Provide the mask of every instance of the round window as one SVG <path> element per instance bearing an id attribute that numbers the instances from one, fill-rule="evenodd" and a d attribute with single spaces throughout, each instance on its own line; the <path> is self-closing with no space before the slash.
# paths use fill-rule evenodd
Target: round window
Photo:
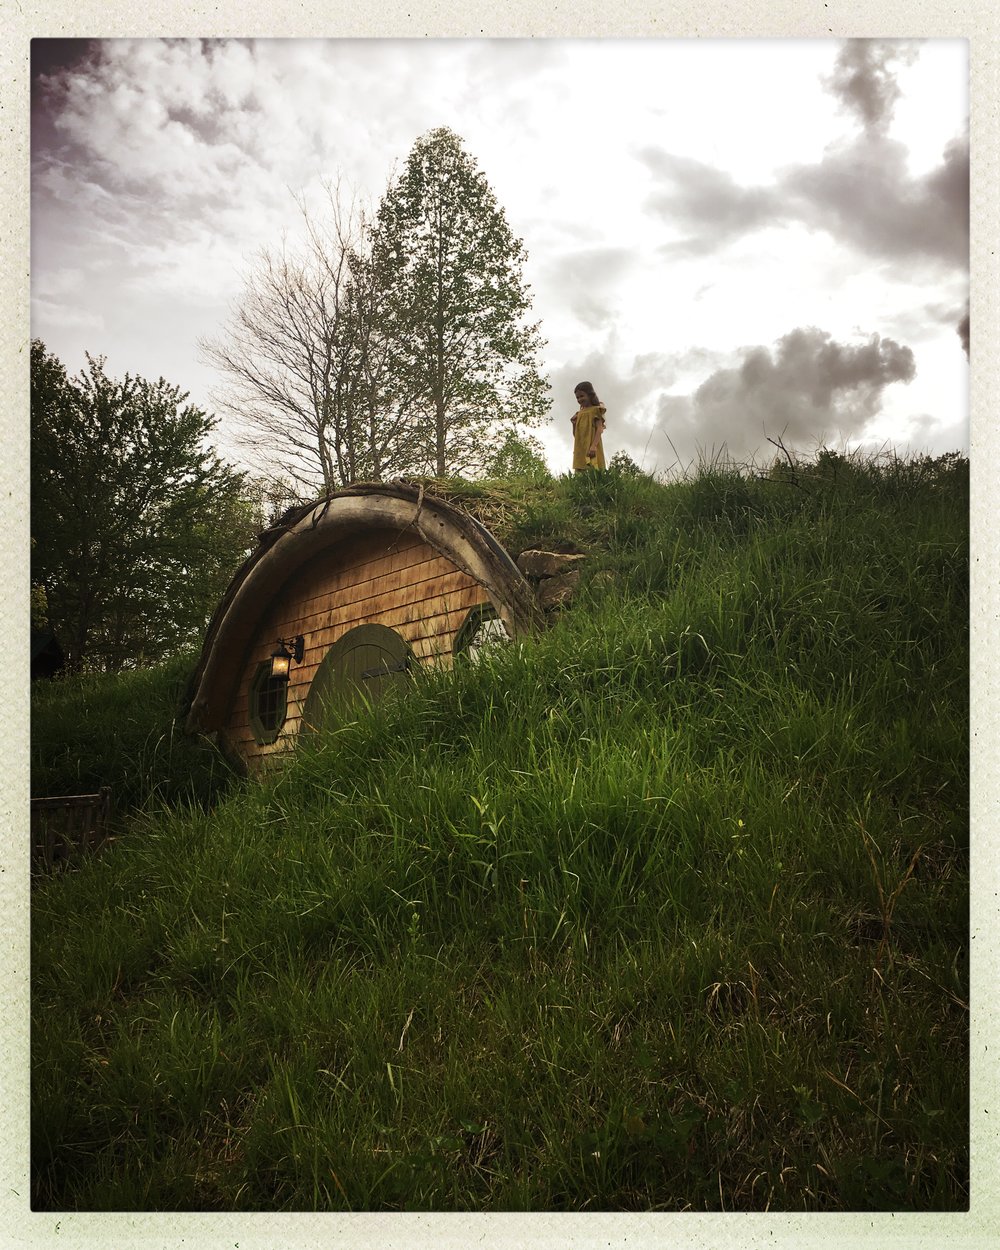
<path id="1" fill-rule="evenodd" d="M 268 745 L 276 741 L 285 722 L 287 713 L 287 679 L 271 677 L 271 665 L 269 659 L 258 666 L 249 688 L 249 718 L 251 730 L 257 743 L 261 745 Z"/>
<path id="2" fill-rule="evenodd" d="M 456 635 L 453 651 L 456 657 L 461 656 L 472 662 L 476 662 L 486 653 L 510 642 L 510 636 L 504 623 L 491 605 L 479 605 L 471 610 Z"/>

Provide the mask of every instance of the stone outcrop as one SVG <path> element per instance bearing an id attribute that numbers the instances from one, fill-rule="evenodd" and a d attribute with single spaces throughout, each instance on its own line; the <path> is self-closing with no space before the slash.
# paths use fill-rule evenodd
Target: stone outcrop
<path id="1" fill-rule="evenodd" d="M 541 608 L 546 611 L 562 606 L 571 600 L 580 579 L 580 570 L 572 570 L 571 571 L 542 579 L 536 590 L 536 600 Z"/>
<path id="2" fill-rule="evenodd" d="M 533 579 L 549 578 L 574 569 L 587 558 L 583 555 L 558 553 L 541 550 L 531 549 L 521 553 L 516 560 L 517 568 L 527 577 Z"/>
<path id="3" fill-rule="evenodd" d="M 564 606 L 572 598 L 581 577 L 581 566 L 587 556 L 580 554 L 561 553 L 534 549 L 521 552 L 516 561 L 517 568 L 534 587 L 537 604 L 545 612 Z"/>

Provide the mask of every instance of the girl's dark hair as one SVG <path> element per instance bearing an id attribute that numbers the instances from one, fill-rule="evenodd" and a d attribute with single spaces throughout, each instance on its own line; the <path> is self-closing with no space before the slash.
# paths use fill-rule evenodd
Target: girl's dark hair
<path id="1" fill-rule="evenodd" d="M 600 403 L 593 386 L 589 381 L 584 381 L 577 384 L 573 391 L 583 390 L 587 392 L 592 406 L 598 406 Z"/>

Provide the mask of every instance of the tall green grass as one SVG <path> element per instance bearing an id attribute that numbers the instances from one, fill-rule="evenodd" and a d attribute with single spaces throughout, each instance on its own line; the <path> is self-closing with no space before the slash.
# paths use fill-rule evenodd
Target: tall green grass
<path id="1" fill-rule="evenodd" d="M 121 814 L 139 808 L 186 802 L 210 805 L 234 778 L 232 770 L 208 742 L 185 735 L 177 718 L 196 657 L 185 653 L 155 669 L 129 671 L 114 675 L 99 673 L 68 674 L 31 683 L 31 792 L 33 797 L 90 793 L 105 785 L 111 786 L 116 810 Z"/>
<path id="2" fill-rule="evenodd" d="M 708 465 L 696 478 L 668 485 L 626 472 L 558 482 L 508 514 L 506 540 L 515 549 L 560 537 L 591 553 L 579 598 L 548 632 L 452 674 L 422 674 L 409 691 L 311 738 L 279 772 L 236 788 L 211 810 L 181 805 L 140 816 L 112 853 L 34 892 L 33 1162 L 35 1206 L 59 1209 L 957 1210 L 968 1202 L 967 1013 L 967 464 L 959 459 L 873 462 L 825 457 L 764 478 Z"/>

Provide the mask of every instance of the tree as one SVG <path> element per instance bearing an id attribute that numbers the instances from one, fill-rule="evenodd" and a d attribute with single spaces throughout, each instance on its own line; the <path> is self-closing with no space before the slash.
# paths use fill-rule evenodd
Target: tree
<path id="1" fill-rule="evenodd" d="M 541 481 L 551 477 L 545 457 L 543 445 L 533 436 L 509 431 L 491 453 L 483 466 L 487 477 L 501 479 L 528 478 Z"/>
<path id="2" fill-rule="evenodd" d="M 374 228 L 371 263 L 382 293 L 380 313 L 392 354 L 390 375 L 409 407 L 413 431 L 419 438 L 426 470 L 439 476 L 479 472 L 503 428 L 539 424 L 545 410 L 548 385 L 539 374 L 535 358 L 542 345 L 537 324 L 525 323 L 531 300 L 522 274 L 526 255 L 522 242 L 514 237 L 486 179 L 452 130 L 439 128 L 418 139 L 399 178 L 388 189 L 379 207 Z"/>
<path id="3" fill-rule="evenodd" d="M 298 248 L 262 249 L 246 279 L 244 291 L 221 338 L 200 343 L 203 355 L 227 380 L 218 398 L 222 407 L 237 418 L 242 442 L 258 463 L 277 465 L 307 498 L 349 482 L 375 480 L 411 471 L 413 457 L 405 407 L 396 403 L 385 378 L 390 355 L 378 324 L 381 289 L 366 254 L 367 218 L 355 201 L 345 206 L 339 187 L 327 186 L 327 214 L 314 215 L 302 200 L 298 202 L 305 238 Z"/>
<path id="4" fill-rule="evenodd" d="M 538 424 L 545 410 L 548 385 L 539 375 L 533 358 L 541 345 L 537 326 L 524 324 L 530 298 L 522 277 L 525 255 L 486 181 L 453 133 L 442 128 L 417 141 L 403 175 L 387 189 L 373 223 L 355 200 L 345 205 L 339 186 L 327 186 L 326 214 L 316 215 L 298 201 L 305 237 L 296 249 L 261 250 L 247 276 L 243 293 L 221 337 L 201 342 L 203 355 L 227 380 L 216 400 L 240 423 L 244 447 L 294 481 L 305 498 L 350 482 L 393 477 L 482 471 L 500 435 L 496 428 Z"/>
<path id="5" fill-rule="evenodd" d="M 114 670 L 159 660 L 197 640 L 229 579 L 251 544 L 256 532 L 252 507 L 243 494 L 244 479 L 204 446 L 217 421 L 198 408 L 184 403 L 188 396 L 161 378 L 156 383 L 126 375 L 122 382 L 107 377 L 104 359 L 87 356 L 87 368 L 74 380 L 39 339 L 31 343 L 31 478 L 32 584 L 44 588 L 50 625 L 61 641 L 69 666 Z"/>

